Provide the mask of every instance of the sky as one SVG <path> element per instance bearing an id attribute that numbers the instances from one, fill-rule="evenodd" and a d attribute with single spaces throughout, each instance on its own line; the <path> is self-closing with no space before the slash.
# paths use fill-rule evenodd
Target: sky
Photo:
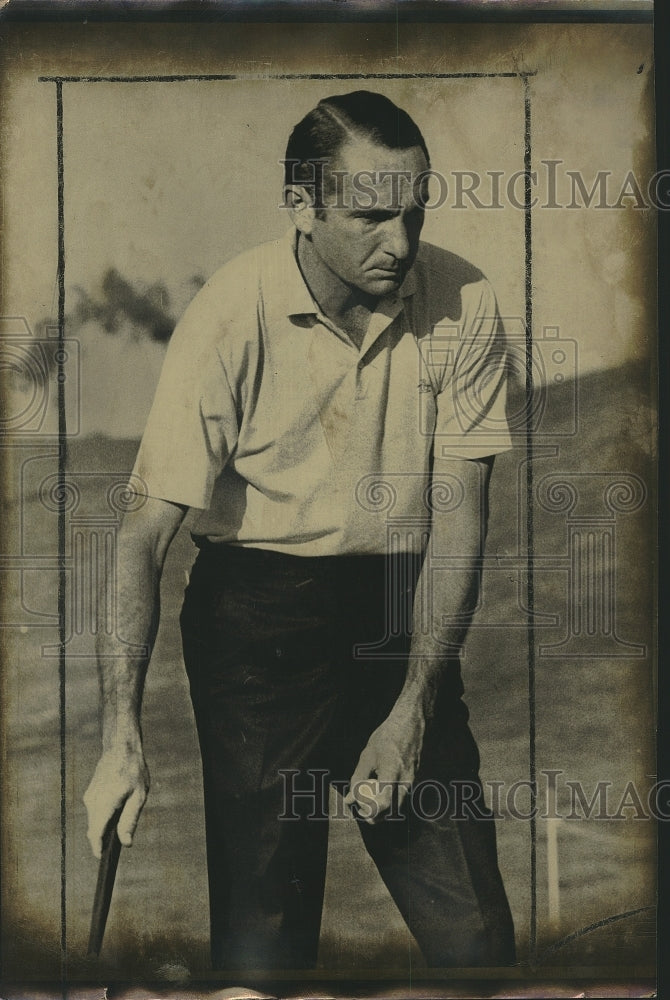
<path id="1" fill-rule="evenodd" d="M 283 233 L 288 223 L 281 207 L 281 161 L 290 129 L 324 94 L 374 85 L 410 112 L 423 130 L 434 167 L 448 179 L 447 204 L 428 213 L 423 238 L 461 254 L 481 268 L 492 281 L 509 330 L 520 331 L 525 313 L 524 214 L 503 195 L 503 209 L 456 207 L 455 174 L 468 170 L 482 175 L 482 202 L 490 201 L 493 171 L 506 181 L 524 167 L 524 91 L 520 77 L 356 81 L 268 80 L 260 63 L 245 69 L 246 79 L 160 83 L 64 83 L 63 118 L 66 313 L 73 315 L 82 292 L 98 301 L 105 276 L 114 268 L 140 294 L 158 283 L 165 287 L 164 311 L 178 318 L 201 281 L 242 250 Z M 580 170 L 589 188 L 598 170 L 612 172 L 614 197 L 627 170 L 649 167 L 640 151 L 651 147 L 650 117 L 643 104 L 650 64 L 651 34 L 626 25 L 626 34 L 598 28 L 529 36 L 529 46 L 506 44 L 470 33 L 464 46 L 453 29 L 440 50 L 436 39 L 424 38 L 421 63 L 438 68 L 508 72 L 521 62 L 539 68 L 530 80 L 532 157 L 541 187 L 547 179 L 543 159 L 560 159 L 559 197 L 569 201 L 566 170 Z M 654 333 L 642 297 L 640 263 L 649 247 L 653 215 L 629 208 L 621 210 L 538 210 L 533 213 L 533 314 L 538 345 L 547 327 L 575 344 L 580 372 L 611 366 L 648 354 Z M 34 331 L 57 316 L 55 110 L 53 85 L 38 82 L 27 53 L 25 68 L 12 79 L 8 101 L 6 168 L 11 196 L 6 212 L 5 314 L 25 316 Z M 132 436 L 140 435 L 162 359 L 162 346 L 144 342 L 131 323 L 109 340 L 91 323 L 68 331 L 80 340 L 80 432 Z M 404 56 L 403 70 L 419 64 Z"/>

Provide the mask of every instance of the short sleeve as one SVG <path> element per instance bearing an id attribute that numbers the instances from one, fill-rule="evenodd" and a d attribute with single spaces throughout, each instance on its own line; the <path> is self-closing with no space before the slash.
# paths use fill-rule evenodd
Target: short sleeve
<path id="1" fill-rule="evenodd" d="M 143 483 L 143 489 L 149 496 L 204 510 L 209 507 L 216 480 L 237 444 L 238 424 L 235 400 L 217 345 L 220 323 L 216 315 L 216 307 L 205 287 L 193 301 L 175 330 L 169 344 L 157 388 L 132 474 Z"/>
<path id="2" fill-rule="evenodd" d="M 434 454 L 442 457 L 481 458 L 508 450 L 512 444 L 506 413 L 507 385 L 509 369 L 504 329 L 492 288 L 486 279 L 463 286 L 461 321 L 450 328 L 448 335 L 451 340 L 450 361 L 444 376 L 444 382 L 436 397 L 437 413 L 434 437 Z"/>

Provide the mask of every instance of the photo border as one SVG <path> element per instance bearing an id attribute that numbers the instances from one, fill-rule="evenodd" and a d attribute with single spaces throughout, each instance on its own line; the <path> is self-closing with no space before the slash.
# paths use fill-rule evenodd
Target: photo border
<path id="1" fill-rule="evenodd" d="M 84 16 L 88 20 L 113 23 L 240 21 L 245 23 L 301 21 L 334 22 L 331 5 L 317 3 L 307 13 L 305 4 L 294 1 L 287 4 L 210 4 L 205 10 L 198 4 L 139 2 L 134 9 L 109 3 L 24 3 L 20 0 L 5 7 L 0 19 L 10 23 L 80 22 Z M 344 5 L 335 23 L 364 21 L 387 21 L 392 14 L 398 23 L 436 21 L 443 23 L 470 21 L 489 23 L 512 21 L 546 23 L 651 23 L 653 13 L 639 4 L 607 9 L 578 10 L 571 4 L 549 10 L 520 3 L 500 5 L 494 12 L 485 4 L 382 4 L 373 13 L 367 5 Z M 61 354 L 58 365 L 58 418 L 59 686 L 61 797 L 61 948 L 67 965 L 65 877 L 66 839 L 65 791 L 66 785 L 65 723 L 66 627 L 65 499 L 66 426 L 65 415 L 65 376 Z M 530 171 L 532 167 L 530 72 L 493 73 L 345 74 L 268 74 L 266 79 L 314 79 L 331 80 L 476 77 L 515 77 L 522 80 L 524 107 L 524 221 L 526 337 L 526 401 L 533 397 L 532 346 L 532 243 Z M 65 338 L 65 169 L 63 146 L 64 84 L 163 82 L 248 78 L 248 74 L 178 74 L 161 76 L 43 76 L 40 82 L 55 85 L 55 110 L 57 125 L 58 245 L 58 337 L 61 348 Z M 656 15 L 657 69 L 657 136 L 658 170 L 668 163 L 667 107 L 668 69 L 659 66 L 663 39 Z M 526 506 L 528 541 L 528 610 L 533 611 L 533 507 L 529 502 L 533 489 L 533 453 L 532 430 L 526 427 Z M 532 615 L 528 627 L 528 689 L 530 780 L 535 776 L 535 651 Z M 530 965 L 537 957 L 537 904 L 536 829 L 532 819 L 530 868 L 531 904 Z M 668 773 L 667 724 L 662 723 L 665 713 L 659 712 L 659 778 Z M 667 830 L 659 828 L 659 845 L 666 845 L 659 859 L 660 888 L 667 877 Z M 669 242 L 667 219 L 659 218 L 661 264 L 666 261 Z M 535 986 L 551 971 L 553 979 L 575 981 L 574 970 L 544 969 Z M 495 971 L 496 978 L 535 981 L 518 969 Z M 667 288 L 659 287 L 659 308 L 667 316 Z M 659 670 L 659 696 L 664 703 L 667 693 L 667 684 Z M 667 544 L 667 524 L 660 520 L 660 546 Z M 659 362 L 667 361 L 667 344 L 661 340 Z M 473 970 L 468 980 L 480 979 L 482 970 Z M 213 973 L 211 979 L 220 982 L 223 976 Z M 658 973 L 662 973 L 663 963 L 659 954 Z M 416 975 L 418 981 L 435 977 Z M 322 985 L 323 977 L 311 976 Z"/>

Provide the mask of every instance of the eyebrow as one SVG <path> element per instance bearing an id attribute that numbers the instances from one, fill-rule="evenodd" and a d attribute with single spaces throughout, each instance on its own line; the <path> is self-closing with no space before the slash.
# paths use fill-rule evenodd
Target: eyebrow
<path id="1" fill-rule="evenodd" d="M 354 217 L 379 218 L 389 218 L 400 214 L 401 209 L 381 208 L 362 209 L 355 209 L 353 212 Z"/>
<path id="2" fill-rule="evenodd" d="M 395 217 L 401 214 L 404 209 L 398 208 L 367 208 L 353 209 L 351 213 L 354 218 L 369 218 L 381 220 Z M 407 214 L 417 210 L 423 210 L 424 206 L 416 203 L 407 207 Z"/>

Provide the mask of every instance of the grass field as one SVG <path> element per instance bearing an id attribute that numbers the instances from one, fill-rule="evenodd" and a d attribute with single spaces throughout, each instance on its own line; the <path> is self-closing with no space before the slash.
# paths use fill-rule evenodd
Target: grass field
<path id="1" fill-rule="evenodd" d="M 67 973 L 73 980 L 100 973 L 142 979 L 194 977 L 207 972 L 207 903 L 203 820 L 197 743 L 180 651 L 177 617 L 194 548 L 184 529 L 170 551 L 162 589 L 162 624 L 146 688 L 144 727 L 153 788 L 133 848 L 122 855 L 102 960 L 93 966 L 84 957 L 97 866 L 87 847 L 82 796 L 98 756 L 97 677 L 86 627 L 68 643 L 65 753 L 61 757 L 58 659 L 43 648 L 57 643 L 57 516 L 38 495 L 39 482 L 58 468 L 55 446 L 23 450 L 11 488 L 24 499 L 4 509 L 8 553 L 23 560 L 5 574 L 5 629 L 3 825 L 3 962 L 5 978 L 45 979 L 61 977 L 61 906 L 66 910 Z M 536 768 L 562 770 L 559 810 L 569 812 L 566 779 L 581 782 L 590 799 L 599 781 L 609 781 L 614 812 L 629 781 L 645 792 L 653 782 L 652 584 L 654 572 L 653 497 L 636 510 L 617 514 L 614 570 L 619 638 L 647 647 L 647 656 L 613 655 L 545 657 L 538 647 L 557 643 L 566 635 L 568 612 L 567 513 L 535 507 L 535 608 L 547 617 L 538 620 L 535 634 Z M 536 834 L 536 919 L 539 966 L 617 967 L 653 962 L 654 827 L 626 810 L 622 819 L 557 820 L 559 906 L 548 898 L 547 820 L 538 819 Z M 518 598 L 526 589 L 525 542 L 525 474 L 523 447 L 498 459 L 493 481 L 487 569 L 480 612 L 468 640 L 464 669 L 473 730 L 482 750 L 482 779 L 504 783 L 504 790 L 529 776 L 529 694 L 527 618 Z M 549 397 L 550 436 L 536 441 L 535 482 L 552 473 L 589 473 L 578 485 L 603 485 L 594 473 L 633 473 L 649 486 L 651 473 L 648 378 L 639 367 L 586 377 L 579 385 L 580 418 L 577 435 L 559 436 L 569 425 L 573 385 L 565 384 Z M 332 822 L 327 892 L 320 956 L 321 968 L 341 974 L 380 970 L 398 979 L 423 962 L 362 848 L 353 821 Z M 67 513 L 66 540 L 104 514 L 108 475 L 130 470 L 137 442 L 88 439 L 69 444 L 69 478 L 81 488 L 80 505 Z M 528 960 L 532 934 L 531 823 L 511 817 L 506 809 L 498 827 L 500 861 L 516 924 L 520 960 Z M 65 783 L 65 898 L 61 896 L 61 773 Z M 603 924 L 557 948 L 562 939 L 603 920 Z M 545 783 L 540 779 L 539 805 L 543 804 Z"/>

